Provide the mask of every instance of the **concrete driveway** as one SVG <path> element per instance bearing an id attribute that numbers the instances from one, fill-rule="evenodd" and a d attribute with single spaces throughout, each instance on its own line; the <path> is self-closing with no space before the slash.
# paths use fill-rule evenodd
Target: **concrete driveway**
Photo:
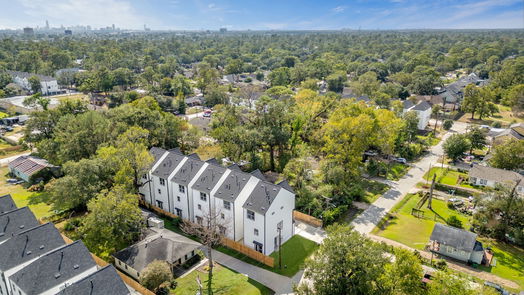
<path id="1" fill-rule="evenodd" d="M 391 188 L 379 198 L 367 209 L 354 219 L 351 225 L 359 232 L 363 234 L 369 234 L 380 221 L 407 193 L 417 191 L 416 184 L 423 180 L 423 175 L 433 166 L 437 166 L 444 152 L 442 147 L 443 143 L 451 134 L 458 133 L 465 133 L 469 125 L 461 122 L 455 122 L 450 132 L 447 133 L 437 145 L 432 147 L 427 155 L 414 164 L 407 174 L 398 181 L 390 183 Z"/>

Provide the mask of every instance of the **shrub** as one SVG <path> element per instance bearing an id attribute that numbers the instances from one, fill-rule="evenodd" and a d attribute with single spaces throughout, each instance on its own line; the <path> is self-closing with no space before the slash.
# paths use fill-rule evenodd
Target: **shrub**
<path id="1" fill-rule="evenodd" d="M 67 221 L 65 225 L 64 226 L 64 230 L 67 231 L 72 231 L 79 227 L 81 224 L 81 220 L 79 219 L 72 219 L 68 221 Z"/>
<path id="2" fill-rule="evenodd" d="M 462 228 L 462 221 L 457 218 L 457 216 L 453 215 L 451 215 L 446 221 L 448 225 L 458 228 Z"/>
<path id="3" fill-rule="evenodd" d="M 446 270 L 447 268 L 447 264 L 445 260 L 441 259 L 435 262 L 435 267 L 440 270 Z"/>
<path id="4" fill-rule="evenodd" d="M 492 127 L 497 128 L 501 128 L 501 126 L 502 126 L 500 121 L 495 121 L 492 123 Z"/>
<path id="5" fill-rule="evenodd" d="M 445 130 L 450 130 L 453 125 L 454 121 L 453 123 L 453 120 L 445 120 L 443 124 L 444 131 Z"/>

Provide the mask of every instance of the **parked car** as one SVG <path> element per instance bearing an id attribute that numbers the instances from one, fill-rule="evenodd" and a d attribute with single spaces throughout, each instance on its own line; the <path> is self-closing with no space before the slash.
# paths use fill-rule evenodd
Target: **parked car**
<path id="1" fill-rule="evenodd" d="M 398 158 L 394 158 L 394 162 L 395 161 L 402 164 L 407 164 L 407 160 L 405 158 L 397 157 Z"/>
<path id="2" fill-rule="evenodd" d="M 211 117 L 212 111 L 211 110 L 208 110 L 204 111 L 203 117 Z"/>

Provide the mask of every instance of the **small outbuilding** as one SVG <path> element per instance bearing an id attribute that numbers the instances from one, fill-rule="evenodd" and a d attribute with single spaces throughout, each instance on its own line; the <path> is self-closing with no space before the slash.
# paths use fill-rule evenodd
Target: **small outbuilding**
<path id="1" fill-rule="evenodd" d="M 24 155 L 17 158 L 9 163 L 9 170 L 12 175 L 21 179 L 27 182 L 32 183 L 39 179 L 48 179 L 52 176 L 57 176 L 59 172 L 59 167 L 51 164 L 47 160 L 37 157 L 28 155 Z"/>
<path id="2" fill-rule="evenodd" d="M 481 264 L 485 261 L 484 250 L 482 243 L 476 240 L 477 236 L 475 233 L 461 229 L 445 225 L 437 222 L 430 237 L 430 251 L 446 256 L 468 263 L 472 263 Z"/>

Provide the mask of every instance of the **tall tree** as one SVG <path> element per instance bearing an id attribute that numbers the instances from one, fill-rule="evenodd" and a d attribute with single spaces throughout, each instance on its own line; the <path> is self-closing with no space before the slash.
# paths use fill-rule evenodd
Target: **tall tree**
<path id="1" fill-rule="evenodd" d="M 444 142 L 443 147 L 445 153 L 448 158 L 452 159 L 453 162 L 456 162 L 466 152 L 471 149 L 471 144 L 469 140 L 465 134 L 453 134 Z"/>
<path id="2" fill-rule="evenodd" d="M 492 152 L 492 156 L 489 162 L 492 166 L 497 168 L 511 170 L 524 169 L 524 141 L 520 140 L 512 139 L 505 142 L 494 147 Z"/>

